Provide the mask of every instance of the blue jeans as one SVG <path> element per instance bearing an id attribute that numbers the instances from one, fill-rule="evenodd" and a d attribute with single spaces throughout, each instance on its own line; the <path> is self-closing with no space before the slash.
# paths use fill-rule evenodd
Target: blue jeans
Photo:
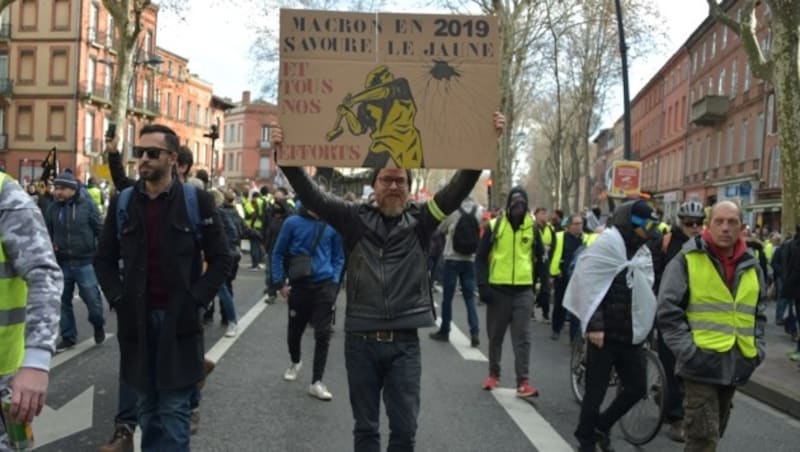
<path id="1" fill-rule="evenodd" d="M 141 450 L 145 452 L 188 452 L 190 448 L 190 400 L 197 389 L 195 385 L 184 388 L 173 390 L 157 389 L 155 385 L 157 373 L 158 339 L 163 328 L 165 312 L 161 310 L 155 310 L 148 313 L 149 319 L 147 334 L 148 357 L 150 361 L 151 375 L 150 386 L 144 391 L 137 390 L 137 408 L 139 424 L 142 431 Z"/>
<path id="2" fill-rule="evenodd" d="M 89 264 L 74 264 L 67 262 L 61 262 L 60 266 L 64 276 L 64 287 L 61 298 L 61 308 L 60 329 L 62 338 L 67 340 L 76 341 L 77 331 L 73 307 L 74 287 L 77 283 L 80 296 L 87 307 L 90 322 L 96 330 L 104 327 L 104 323 L 102 299 L 93 266 Z"/>
<path id="3" fill-rule="evenodd" d="M 230 291 L 224 283 L 220 288 L 218 292 L 218 296 L 220 301 L 220 308 L 225 319 L 229 322 L 237 323 L 237 318 L 232 295 Z"/>
<path id="4" fill-rule="evenodd" d="M 137 393 L 132 387 L 125 383 L 120 379 L 119 385 L 118 402 L 118 411 L 115 419 L 115 423 L 128 425 L 134 428 L 137 424 L 137 413 L 136 409 L 137 401 Z"/>
<path id="5" fill-rule="evenodd" d="M 474 264 L 470 261 L 448 260 L 444 260 L 443 283 L 442 319 L 440 331 L 444 333 L 449 333 L 452 319 L 452 305 L 457 279 L 460 279 L 463 298 L 466 305 L 470 335 L 476 337 L 479 333 L 479 322 L 475 302 L 476 281 Z"/>
<path id="6" fill-rule="evenodd" d="M 389 422 L 390 436 L 387 452 L 410 452 L 414 450 L 420 401 L 421 362 L 419 340 L 407 341 L 379 342 L 349 334 L 345 338 L 345 357 L 351 406 L 355 423 L 354 432 L 354 452 L 379 452 L 381 448 L 379 426 L 381 391 Z"/>

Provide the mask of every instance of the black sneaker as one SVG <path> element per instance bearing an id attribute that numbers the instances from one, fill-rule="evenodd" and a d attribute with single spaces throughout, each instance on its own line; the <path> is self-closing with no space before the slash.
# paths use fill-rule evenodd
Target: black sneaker
<path id="1" fill-rule="evenodd" d="M 437 332 L 430 333 L 429 336 L 433 340 L 445 342 L 449 342 L 449 334 L 441 331 L 435 331 Z"/>
<path id="2" fill-rule="evenodd" d="M 56 347 L 56 353 L 60 353 L 69 349 L 73 348 L 75 345 L 75 341 L 70 339 L 63 339 L 58 342 L 58 343 Z"/>
<path id="3" fill-rule="evenodd" d="M 106 335 L 103 327 L 99 328 L 96 328 L 94 332 L 94 340 L 96 345 L 102 344 L 105 341 Z"/>
<path id="4" fill-rule="evenodd" d="M 471 347 L 473 347 L 474 348 L 479 346 L 480 344 L 479 336 L 477 335 L 472 335 L 471 338 Z"/>

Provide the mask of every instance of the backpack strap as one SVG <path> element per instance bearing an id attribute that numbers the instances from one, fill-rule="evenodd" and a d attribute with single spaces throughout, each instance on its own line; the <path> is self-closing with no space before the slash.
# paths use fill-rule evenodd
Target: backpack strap
<path id="1" fill-rule="evenodd" d="M 128 209 L 133 190 L 133 186 L 129 186 L 122 190 L 117 198 L 116 213 L 117 238 L 119 239 L 121 235 L 122 226 L 129 220 Z"/>
<path id="2" fill-rule="evenodd" d="M 197 188 L 193 185 L 189 183 L 183 183 L 184 199 L 187 211 L 188 218 L 195 238 L 198 242 L 202 240 L 202 227 L 199 209 L 199 203 L 197 195 Z"/>

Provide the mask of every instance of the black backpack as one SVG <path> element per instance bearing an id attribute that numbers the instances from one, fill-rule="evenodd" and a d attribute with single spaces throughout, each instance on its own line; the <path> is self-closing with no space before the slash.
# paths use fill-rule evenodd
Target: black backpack
<path id="1" fill-rule="evenodd" d="M 453 237 L 453 250 L 458 253 L 464 255 L 470 255 L 475 253 L 478 247 L 480 236 L 480 224 L 475 216 L 477 207 L 473 207 L 470 213 L 458 208 L 461 215 L 455 226 Z"/>

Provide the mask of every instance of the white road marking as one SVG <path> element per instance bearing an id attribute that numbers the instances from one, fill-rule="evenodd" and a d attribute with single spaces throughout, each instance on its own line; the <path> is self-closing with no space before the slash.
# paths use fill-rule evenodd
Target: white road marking
<path id="1" fill-rule="evenodd" d="M 504 408 L 530 442 L 535 446 L 538 451 L 547 452 L 570 452 L 574 450 L 529 403 L 518 398 L 514 389 L 506 388 L 497 388 L 490 391 L 500 405 Z"/>
<path id="2" fill-rule="evenodd" d="M 45 405 L 40 415 L 32 425 L 36 449 L 92 427 L 94 395 L 95 386 L 91 385 L 79 395 L 65 404 L 57 410 Z"/>
<path id="3" fill-rule="evenodd" d="M 449 341 L 462 357 L 464 359 L 469 361 L 488 362 L 487 357 L 481 352 L 479 348 L 472 348 L 470 339 L 456 326 L 454 322 L 451 322 L 449 337 Z M 441 324 L 441 317 L 437 317 L 436 322 L 438 328 Z"/>

